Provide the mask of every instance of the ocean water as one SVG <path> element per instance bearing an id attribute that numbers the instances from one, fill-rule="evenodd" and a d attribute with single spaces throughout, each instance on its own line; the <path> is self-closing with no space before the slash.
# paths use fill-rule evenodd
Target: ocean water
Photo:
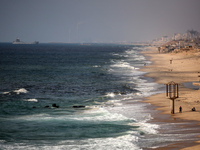
<path id="1" fill-rule="evenodd" d="M 115 149 L 134 150 L 164 146 L 170 143 L 185 140 L 184 137 L 177 134 L 163 134 L 159 133 L 159 129 L 164 128 L 170 128 L 168 124 L 161 125 L 148 122 L 153 118 L 151 114 L 153 110 L 148 110 L 149 104 L 140 102 L 145 97 L 156 93 L 163 92 L 163 85 L 158 85 L 151 80 L 144 77 L 144 72 L 139 71 L 139 68 L 150 63 L 140 52 L 146 49 L 144 46 L 107 44 L 93 44 L 89 45 L 71 44 L 50 44 L 28 45 L 13 45 L 8 43 L 0 44 L 0 145 L 0 149 L 29 149 L 33 150 L 42 149 L 67 149 L 71 150 L 110 149 Z M 51 105 L 56 104 L 57 108 Z"/>

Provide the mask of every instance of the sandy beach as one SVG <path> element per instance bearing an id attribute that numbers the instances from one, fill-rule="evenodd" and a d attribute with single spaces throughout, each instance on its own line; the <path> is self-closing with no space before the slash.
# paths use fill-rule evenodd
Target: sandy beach
<path id="1" fill-rule="evenodd" d="M 143 53 L 152 63 L 143 67 L 140 71 L 149 72 L 145 75 L 154 79 L 156 83 L 162 84 L 166 84 L 172 81 L 179 84 L 179 97 L 175 101 L 175 114 L 171 114 L 170 99 L 166 97 L 166 93 L 157 94 L 147 98 L 145 102 L 149 103 L 157 107 L 155 108 L 163 113 L 162 114 L 168 115 L 169 117 L 164 118 L 164 121 L 168 121 L 172 118 L 175 122 L 177 118 L 183 120 L 191 121 L 195 121 L 194 125 L 196 126 L 196 133 L 200 133 L 200 90 L 198 89 L 200 84 L 200 50 L 192 50 L 187 52 L 171 53 L 159 53 L 156 47 L 150 47 L 148 51 L 144 51 Z M 181 143 L 181 147 L 176 146 L 176 144 L 170 145 L 168 147 L 160 148 L 158 149 L 172 149 L 193 150 L 200 150 L 200 141 L 195 141 L 189 145 Z M 179 113 L 179 107 L 182 106 L 182 113 Z M 196 107 L 196 111 L 191 111 L 192 107 Z M 155 119 L 160 119 L 156 117 L 155 115 Z"/>

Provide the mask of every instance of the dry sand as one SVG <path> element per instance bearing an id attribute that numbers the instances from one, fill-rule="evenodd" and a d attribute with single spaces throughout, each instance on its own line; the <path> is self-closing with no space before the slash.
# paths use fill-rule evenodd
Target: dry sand
<path id="1" fill-rule="evenodd" d="M 194 82 L 192 81 L 200 82 L 200 50 L 194 50 L 189 52 L 173 53 L 158 53 L 157 48 L 155 47 L 150 47 L 148 51 L 143 52 L 144 55 L 149 58 L 152 64 L 146 66 L 140 71 L 148 72 L 147 76 L 155 79 L 156 82 L 160 84 L 165 84 L 171 81 L 173 81 L 179 84 L 179 97 L 175 101 L 175 114 L 172 115 L 171 114 L 170 99 L 166 98 L 166 93 L 157 94 L 147 98 L 146 102 L 147 102 L 159 107 L 155 109 L 162 111 L 163 114 L 171 115 L 171 117 L 175 119 L 176 118 L 187 120 L 193 120 L 198 121 L 198 126 L 197 133 L 199 133 L 200 129 L 200 90 L 196 90 L 183 86 L 183 83 L 188 82 Z M 194 142 L 192 147 L 187 145 L 183 146 L 183 150 L 195 150 L 200 149 L 200 141 Z M 179 113 L 179 106 L 182 106 L 183 110 L 182 113 Z M 192 107 L 196 107 L 196 111 L 191 111 Z M 173 147 L 169 146 L 162 149 L 170 149 Z M 193 83 L 197 85 L 200 83 Z M 172 60 L 172 63 L 169 61 Z"/>

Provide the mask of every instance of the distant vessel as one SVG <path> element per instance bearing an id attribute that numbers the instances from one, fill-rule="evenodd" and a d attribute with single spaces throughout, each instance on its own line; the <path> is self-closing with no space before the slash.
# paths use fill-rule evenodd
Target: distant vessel
<path id="1" fill-rule="evenodd" d="M 40 42 L 36 41 L 32 43 L 26 43 L 22 41 L 18 38 L 14 41 L 13 40 L 13 44 L 40 44 L 38 43 Z"/>

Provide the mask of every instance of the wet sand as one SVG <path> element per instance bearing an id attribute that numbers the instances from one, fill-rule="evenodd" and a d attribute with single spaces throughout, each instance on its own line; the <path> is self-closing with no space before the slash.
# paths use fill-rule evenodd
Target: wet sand
<path id="1" fill-rule="evenodd" d="M 166 97 L 166 93 L 157 94 L 146 98 L 145 102 L 149 103 L 155 106 L 155 109 L 162 113 L 160 114 L 154 114 L 152 122 L 160 122 L 177 123 L 176 128 L 182 128 L 185 134 L 200 133 L 200 92 L 199 88 L 200 72 L 200 51 L 194 50 L 189 52 L 173 53 L 159 53 L 155 47 L 149 47 L 147 51 L 141 52 L 153 63 L 145 66 L 140 71 L 148 72 L 145 76 L 153 78 L 156 82 L 163 85 L 168 83 L 172 81 L 179 84 L 179 97 L 175 101 L 175 114 L 171 114 L 170 99 Z M 179 143 L 172 144 L 165 147 L 157 148 L 158 149 L 170 149 L 195 150 L 200 149 L 200 141 L 199 139 L 195 141 L 186 140 L 188 141 L 183 141 Z M 182 113 L 179 113 L 179 109 L 180 105 L 183 108 Z M 160 130 L 160 132 L 166 133 L 171 131 Z M 191 111 L 192 107 L 196 107 L 196 111 Z M 190 85 L 195 85 L 194 88 Z M 190 84 L 184 84 L 188 82 Z M 175 132 L 181 132 L 180 130 Z M 178 124 L 181 122 L 180 126 Z M 192 130 L 187 130 L 189 128 Z"/>

